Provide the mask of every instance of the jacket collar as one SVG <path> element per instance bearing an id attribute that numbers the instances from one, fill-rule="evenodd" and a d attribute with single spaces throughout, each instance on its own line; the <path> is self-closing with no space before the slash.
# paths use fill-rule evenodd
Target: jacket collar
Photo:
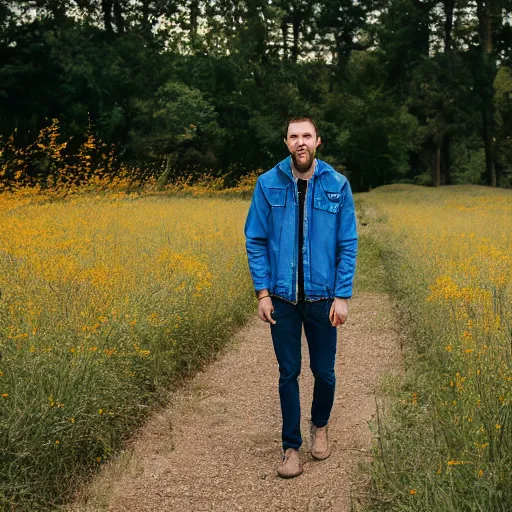
<path id="1" fill-rule="evenodd" d="M 277 164 L 277 168 L 284 172 L 288 177 L 294 181 L 294 178 L 291 167 L 291 156 L 289 156 Z M 312 177 L 318 176 L 322 173 L 327 170 L 327 164 L 321 160 L 316 159 L 316 168 L 314 173 Z"/>

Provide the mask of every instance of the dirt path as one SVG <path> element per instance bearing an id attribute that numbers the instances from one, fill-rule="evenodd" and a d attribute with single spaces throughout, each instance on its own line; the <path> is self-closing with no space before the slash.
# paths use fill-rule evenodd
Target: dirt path
<path id="1" fill-rule="evenodd" d="M 357 471 L 359 463 L 368 459 L 372 436 L 367 424 L 375 414 L 374 391 L 383 373 L 395 368 L 400 358 L 399 340 L 401 335 L 395 329 L 393 312 L 387 295 L 382 293 L 360 293 L 351 300 L 348 323 L 338 330 L 337 395 L 330 423 L 330 437 L 333 448 L 331 457 L 322 463 L 310 459 L 307 435 L 312 386 L 307 350 L 303 350 L 303 370 L 300 380 L 303 415 L 302 423 L 305 442 L 302 449 L 303 475 L 291 480 L 281 480 L 275 473 L 280 457 L 280 413 L 277 386 L 278 372 L 268 326 L 256 318 L 238 333 L 230 350 L 176 395 L 172 404 L 152 419 L 135 442 L 131 459 L 123 464 L 106 469 L 93 488 L 88 506 L 79 510 L 116 512 L 265 511 L 349 512 L 352 497 L 360 491 L 363 483 Z"/>

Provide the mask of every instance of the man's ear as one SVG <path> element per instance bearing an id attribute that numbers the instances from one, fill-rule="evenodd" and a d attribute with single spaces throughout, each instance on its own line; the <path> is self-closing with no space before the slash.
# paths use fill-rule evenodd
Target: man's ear
<path id="1" fill-rule="evenodd" d="M 286 146 L 287 144 L 287 139 L 285 138 L 283 138 L 283 140 L 285 144 Z"/>
<path id="2" fill-rule="evenodd" d="M 322 140 L 321 137 L 319 137 L 317 138 L 317 142 L 316 146 L 317 148 L 322 144 Z"/>

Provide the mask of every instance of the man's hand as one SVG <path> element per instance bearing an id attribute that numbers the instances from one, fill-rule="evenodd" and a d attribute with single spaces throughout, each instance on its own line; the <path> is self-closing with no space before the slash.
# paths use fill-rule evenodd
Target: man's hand
<path id="1" fill-rule="evenodd" d="M 276 322 L 271 316 L 271 314 L 274 310 L 271 298 L 269 295 L 268 290 L 261 290 L 258 294 L 258 299 L 262 298 L 258 302 L 258 314 L 261 320 L 267 323 L 275 324 Z"/>
<path id="2" fill-rule="evenodd" d="M 330 310 L 329 317 L 332 325 L 336 327 L 336 326 L 344 324 L 346 321 L 348 313 L 348 299 L 335 298 Z"/>

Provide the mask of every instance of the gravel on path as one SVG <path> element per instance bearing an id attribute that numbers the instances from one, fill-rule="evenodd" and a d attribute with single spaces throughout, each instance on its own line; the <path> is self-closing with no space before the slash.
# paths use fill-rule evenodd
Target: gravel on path
<path id="1" fill-rule="evenodd" d="M 304 446 L 301 451 L 304 473 L 291 481 L 280 479 L 275 472 L 281 458 L 280 439 L 281 419 L 278 394 L 278 368 L 272 346 L 269 327 L 256 317 L 237 333 L 229 349 L 215 362 L 194 378 L 186 387 L 175 394 L 169 406 L 154 415 L 133 442 L 131 459 L 120 469 L 106 467 L 99 479 L 103 481 L 103 494 L 101 510 L 120 512 L 265 511 L 350 512 L 367 483 L 358 469 L 359 463 L 370 460 L 372 436 L 368 423 L 374 418 L 376 411 L 375 391 L 383 374 L 400 368 L 400 340 L 403 335 L 397 327 L 391 301 L 388 294 L 363 292 L 351 299 L 348 323 L 338 329 L 337 394 L 329 425 L 332 454 L 326 461 L 314 461 L 309 454 L 308 424 L 313 384 L 305 341 L 303 336 L 303 363 L 300 381 Z M 100 511 L 91 493 L 88 505 L 73 510 Z"/>

